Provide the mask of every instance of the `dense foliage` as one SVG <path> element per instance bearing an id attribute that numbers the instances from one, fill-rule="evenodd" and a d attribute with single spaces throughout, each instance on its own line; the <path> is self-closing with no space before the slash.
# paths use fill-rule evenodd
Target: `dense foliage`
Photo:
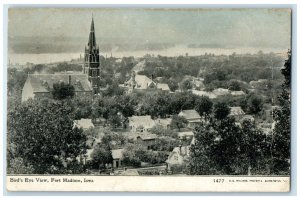
<path id="1" fill-rule="evenodd" d="M 274 133 L 272 153 L 273 159 L 273 173 L 278 174 L 289 174 L 290 164 L 290 147 L 291 125 L 291 68 L 291 52 L 288 53 L 288 58 L 285 62 L 283 70 L 282 68 L 282 73 L 286 79 L 282 85 L 282 90 L 281 94 L 278 98 L 280 107 L 274 113 L 274 119 L 276 123 Z"/>
<path id="2" fill-rule="evenodd" d="M 8 160 L 20 157 L 25 166 L 32 166 L 34 173 L 40 174 L 53 173 L 61 173 L 67 169 L 67 162 L 70 160 L 74 160 L 80 155 L 85 153 L 85 144 L 86 138 L 81 129 L 73 128 L 73 123 L 72 106 L 66 101 L 57 101 L 45 99 L 46 100 L 38 101 L 29 100 L 8 113 L 8 133 L 10 136 L 8 142 L 8 155 L 11 157 Z M 8 162 L 8 168 L 13 167 L 14 169 L 13 163 Z"/>

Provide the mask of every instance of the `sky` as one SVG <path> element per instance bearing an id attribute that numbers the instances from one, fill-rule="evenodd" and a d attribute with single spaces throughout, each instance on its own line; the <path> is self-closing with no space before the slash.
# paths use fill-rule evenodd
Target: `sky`
<path id="1" fill-rule="evenodd" d="M 71 38 L 88 38 L 92 14 L 94 19 L 97 43 L 111 43 L 116 42 L 133 43 L 137 42 L 189 44 L 202 44 L 226 46 L 238 46 L 243 47 L 248 46 L 272 48 L 272 47 L 289 48 L 290 44 L 291 30 L 290 10 L 286 9 L 177 9 L 115 9 L 109 8 L 105 9 L 71 8 L 10 8 L 9 12 L 8 33 L 9 37 L 21 36 L 39 38 L 56 37 L 64 39 Z"/>

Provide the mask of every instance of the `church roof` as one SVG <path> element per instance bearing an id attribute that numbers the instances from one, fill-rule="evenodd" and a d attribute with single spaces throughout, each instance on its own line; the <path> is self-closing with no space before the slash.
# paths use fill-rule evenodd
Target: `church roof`
<path id="1" fill-rule="evenodd" d="M 56 83 L 62 82 L 67 83 L 69 82 L 69 77 L 71 77 L 71 83 L 74 87 L 75 91 L 92 91 L 92 88 L 90 83 L 86 74 L 29 74 L 27 80 L 28 78 L 33 89 L 33 92 L 49 92 L 52 88 L 53 90 L 53 84 Z"/>

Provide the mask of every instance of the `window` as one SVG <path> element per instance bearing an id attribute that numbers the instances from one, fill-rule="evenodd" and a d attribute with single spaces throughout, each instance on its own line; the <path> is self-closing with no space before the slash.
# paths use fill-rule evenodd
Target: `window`
<path id="1" fill-rule="evenodd" d="M 97 76 L 97 70 L 93 70 L 92 72 L 92 76 Z"/>

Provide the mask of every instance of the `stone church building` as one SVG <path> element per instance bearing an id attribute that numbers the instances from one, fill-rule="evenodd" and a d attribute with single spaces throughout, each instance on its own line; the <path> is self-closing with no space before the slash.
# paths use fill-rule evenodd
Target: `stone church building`
<path id="1" fill-rule="evenodd" d="M 100 90 L 100 62 L 99 47 L 96 43 L 95 30 L 93 17 L 92 19 L 90 31 L 87 47 L 85 45 L 85 51 L 83 67 L 83 73 L 77 74 L 29 74 L 23 88 L 22 93 L 22 102 L 23 102 L 31 98 L 36 98 L 51 97 L 51 92 L 53 89 L 53 84 L 62 82 L 70 84 L 74 87 L 75 91 L 75 95 L 83 95 L 91 98 L 95 95 L 99 94 Z"/>

